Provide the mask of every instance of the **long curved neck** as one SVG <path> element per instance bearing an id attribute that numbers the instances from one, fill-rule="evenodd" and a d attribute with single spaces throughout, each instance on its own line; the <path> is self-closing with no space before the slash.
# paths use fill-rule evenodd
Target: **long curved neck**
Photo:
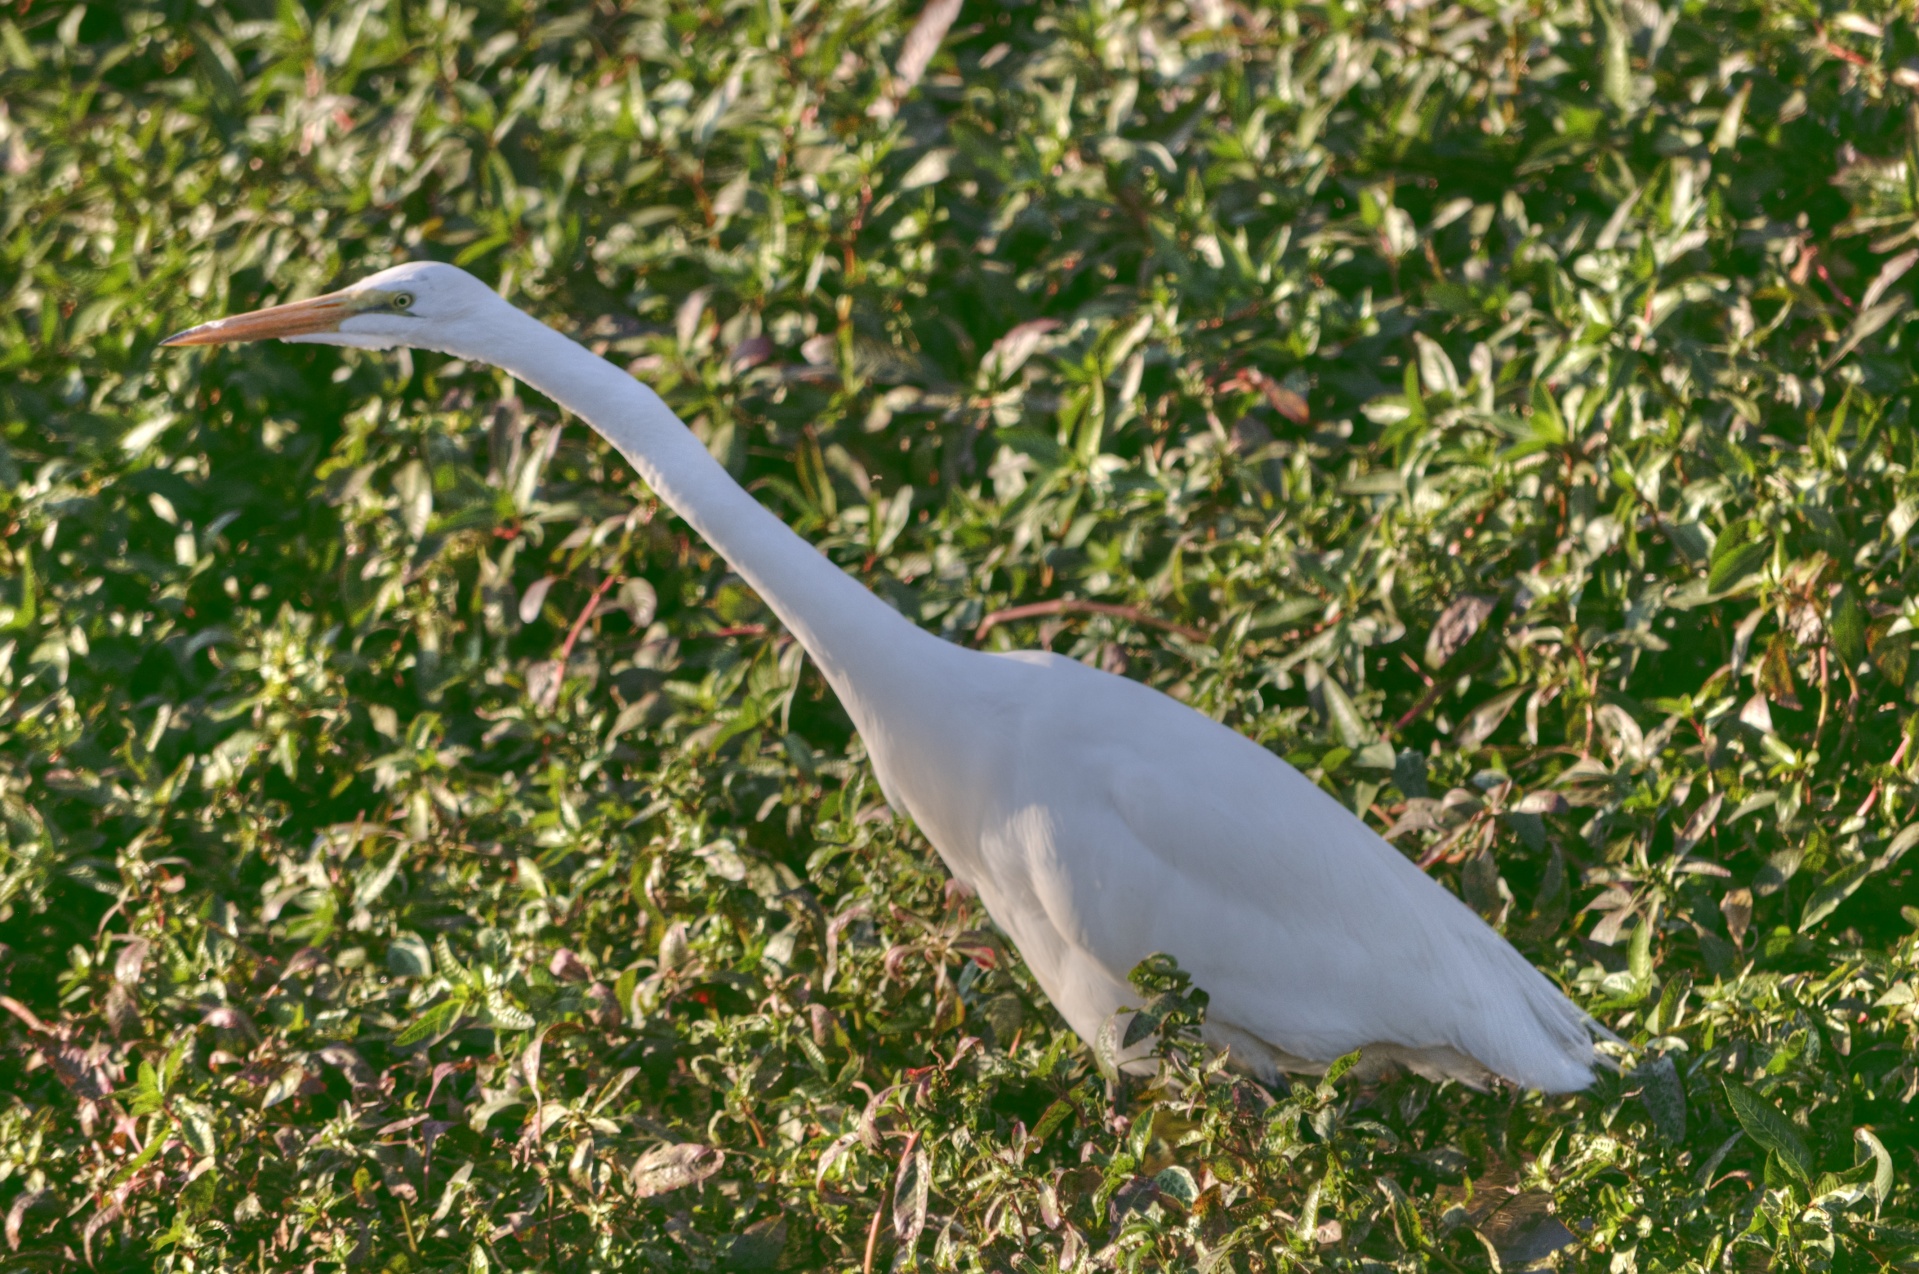
<path id="1" fill-rule="evenodd" d="M 905 691 L 925 674 L 924 663 L 934 650 L 953 648 L 917 627 L 818 552 L 754 499 L 726 471 L 653 390 L 555 330 L 504 304 L 499 318 L 480 326 L 466 348 L 448 352 L 497 365 L 583 418 L 622 453 L 659 497 L 681 515 L 764 599 L 815 660 L 863 732 L 873 720 L 869 701 Z"/>

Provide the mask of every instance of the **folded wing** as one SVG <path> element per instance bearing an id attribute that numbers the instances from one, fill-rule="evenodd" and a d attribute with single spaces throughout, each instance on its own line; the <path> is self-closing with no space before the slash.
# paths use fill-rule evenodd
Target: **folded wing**
<path id="1" fill-rule="evenodd" d="M 1590 1082 L 1593 1056 L 1590 1020 L 1477 915 L 1291 766 L 1250 740 L 1136 683 L 1107 678 L 1107 686 L 1077 685 L 1078 710 L 1057 724 L 1079 737 L 1073 748 L 1054 737 L 1048 752 L 1078 754 L 1072 775 L 1056 775 L 1063 797 L 1056 816 L 1046 819 L 1052 868 L 1039 897 L 1061 933 L 1120 984 L 1134 963 L 1156 950 L 1173 954 L 1211 996 L 1209 1018 L 1219 1039 L 1262 1043 L 1280 1057 L 1321 1064 L 1361 1047 L 1468 1080 L 1492 1073 L 1547 1092 L 1583 1088 Z M 1110 696 L 1128 728 L 1122 738 L 1096 701 Z"/>

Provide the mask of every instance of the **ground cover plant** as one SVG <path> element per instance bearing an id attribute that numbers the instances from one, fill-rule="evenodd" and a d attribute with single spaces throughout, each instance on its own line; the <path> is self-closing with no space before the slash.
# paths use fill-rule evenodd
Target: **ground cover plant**
<path id="1" fill-rule="evenodd" d="M 963 4 L 944 39 L 887 3 L 20 3 L 0 14 L 0 1255 L 5 1269 L 1357 1270 L 1915 1268 L 1919 621 L 1911 287 L 1919 250 L 1919 33 L 1906 9 L 1773 4 Z M 426 255 L 456 261 L 653 383 L 762 501 L 921 624 L 978 646 L 1044 645 L 1158 685 L 1282 753 L 1459 892 L 1628 1043 L 1589 1094 L 1560 1098 L 1345 1077 L 1274 1092 L 1218 1072 L 1191 1044 L 1204 998 L 1163 962 L 1135 975 L 1167 1057 L 1159 1079 L 1110 1084 L 913 830 L 886 811 L 843 713 L 761 605 L 584 427 L 485 367 L 301 346 L 157 351 L 165 332 Z"/>

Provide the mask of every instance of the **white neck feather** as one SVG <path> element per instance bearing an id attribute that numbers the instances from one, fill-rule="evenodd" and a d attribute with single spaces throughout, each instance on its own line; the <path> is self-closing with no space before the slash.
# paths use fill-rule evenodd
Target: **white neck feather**
<path id="1" fill-rule="evenodd" d="M 463 328 L 460 347 L 447 352 L 497 365 L 584 419 L 626 457 L 650 487 L 707 541 L 755 589 L 812 656 L 864 734 L 879 723 L 873 702 L 924 687 L 927 660 L 958 649 L 917 627 L 828 560 L 743 490 L 651 388 L 544 324 L 503 303 L 497 318 Z"/>

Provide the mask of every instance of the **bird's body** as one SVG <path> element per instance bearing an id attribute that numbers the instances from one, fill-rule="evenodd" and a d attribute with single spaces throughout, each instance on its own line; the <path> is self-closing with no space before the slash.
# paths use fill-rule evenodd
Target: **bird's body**
<path id="1" fill-rule="evenodd" d="M 1550 1091 L 1583 1087 L 1590 1079 L 1591 1038 L 1583 1014 L 1477 916 L 1295 769 L 1256 743 L 1147 686 L 1047 653 L 980 654 L 956 649 L 965 696 L 935 740 L 892 739 L 884 757 L 869 744 L 888 796 L 915 820 L 955 875 L 972 885 L 1071 1026 L 1089 1042 L 1115 1010 L 1140 1003 L 1126 973 L 1154 951 L 1172 954 L 1211 998 L 1205 1035 L 1256 1074 L 1316 1069 L 1354 1049 L 1476 1084 L 1495 1074 Z"/>
<path id="2" fill-rule="evenodd" d="M 497 364 L 587 420 L 766 600 L 812 656 L 853 718 L 888 802 L 915 821 L 955 875 L 973 888 L 1073 1029 L 1090 1043 L 1109 1016 L 1138 1000 L 1126 974 L 1148 954 L 1170 953 L 1210 996 L 1206 1037 L 1254 1073 L 1318 1069 L 1352 1050 L 1476 1084 L 1494 1076 L 1552 1092 L 1586 1087 L 1594 1064 L 1591 1021 L 1482 920 L 1314 784 L 1264 748 L 1156 690 L 1053 654 L 973 652 L 917 628 L 807 544 L 737 485 L 652 391 L 449 266 L 418 264 L 387 270 L 343 292 L 193 329 L 169 343 L 214 343 L 271 336 L 380 348 L 403 343 Z"/>

